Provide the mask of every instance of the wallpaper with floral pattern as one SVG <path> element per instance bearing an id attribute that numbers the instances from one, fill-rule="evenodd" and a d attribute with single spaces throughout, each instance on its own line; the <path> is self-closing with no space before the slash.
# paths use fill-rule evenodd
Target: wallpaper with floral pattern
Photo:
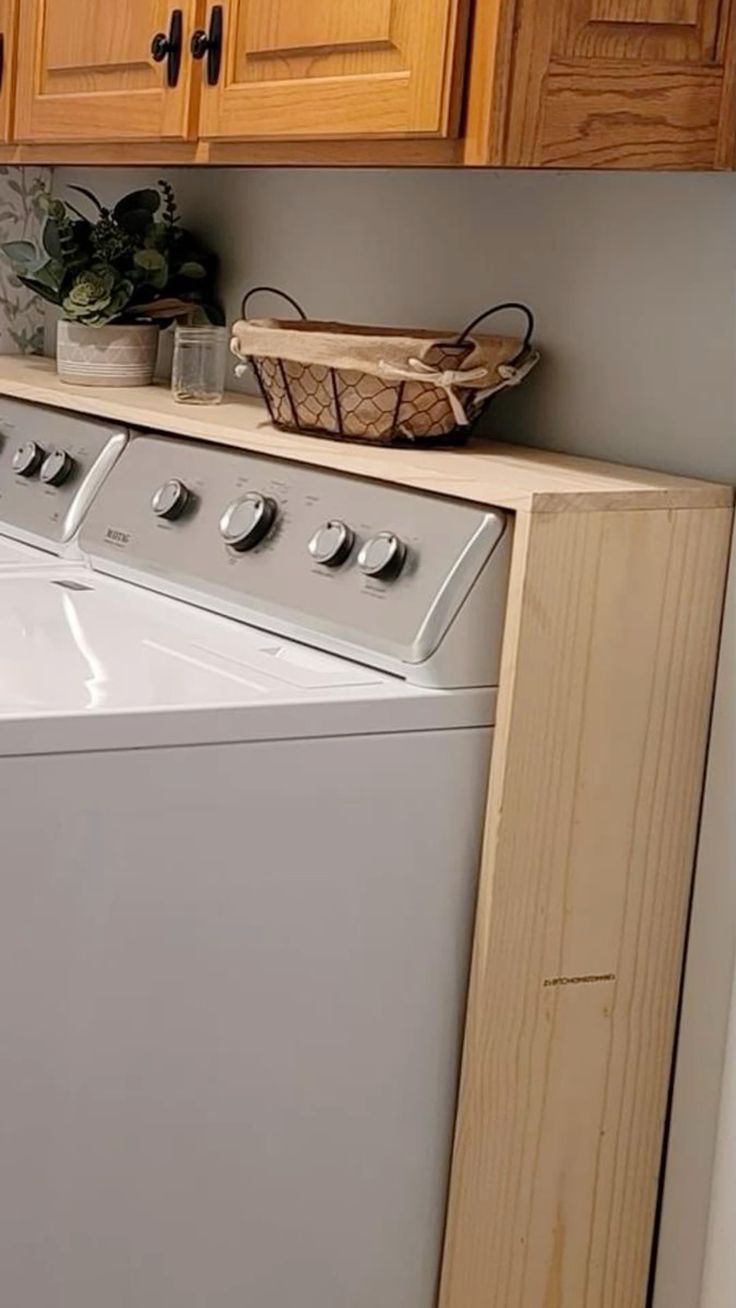
<path id="1" fill-rule="evenodd" d="M 36 168 L 0 166 L 0 242 L 16 239 L 37 239 L 43 219 L 42 197 L 50 182 L 50 170 Z M 6 260 L 0 256 L 0 353 L 42 354 L 44 350 L 44 334 L 45 314 L 42 302 L 21 286 Z"/>

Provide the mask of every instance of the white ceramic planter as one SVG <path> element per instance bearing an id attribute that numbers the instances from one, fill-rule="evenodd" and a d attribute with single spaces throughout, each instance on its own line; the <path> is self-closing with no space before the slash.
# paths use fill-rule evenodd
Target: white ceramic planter
<path id="1" fill-rule="evenodd" d="M 94 327 L 66 321 L 59 321 L 57 333 L 57 371 L 61 381 L 80 385 L 120 387 L 144 386 L 152 383 L 155 369 L 160 329 L 152 325 L 118 325 Z"/>

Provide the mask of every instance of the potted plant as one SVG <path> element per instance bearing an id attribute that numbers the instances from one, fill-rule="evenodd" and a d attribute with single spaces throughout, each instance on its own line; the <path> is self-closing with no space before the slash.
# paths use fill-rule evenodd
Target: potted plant
<path id="1" fill-rule="evenodd" d="M 81 187 L 70 187 L 93 207 L 91 218 L 70 202 L 46 196 L 46 216 L 39 247 L 27 240 L 7 242 L 1 248 L 22 284 L 62 311 L 57 334 L 57 369 L 61 381 L 103 386 L 129 386 L 150 384 L 154 378 L 159 328 L 172 320 L 224 322 L 222 311 L 213 293 L 217 260 L 180 222 L 173 190 L 165 181 L 156 187 L 128 193 L 110 210 L 93 193 Z"/>

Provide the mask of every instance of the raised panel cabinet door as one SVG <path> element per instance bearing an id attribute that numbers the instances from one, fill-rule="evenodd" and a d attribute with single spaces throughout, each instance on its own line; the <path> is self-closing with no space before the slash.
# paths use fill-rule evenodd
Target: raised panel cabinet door
<path id="1" fill-rule="evenodd" d="M 197 19 L 197 0 L 21 0 L 16 131 L 20 141 L 133 141 L 187 138 L 191 123 L 192 62 L 187 47 Z M 159 33 L 159 62 L 152 53 L 152 40 Z"/>
<path id="2" fill-rule="evenodd" d="M 0 141 L 8 143 L 13 139 L 12 124 L 16 65 L 17 5 L 16 0 L 0 0 Z"/>
<path id="3" fill-rule="evenodd" d="M 457 131 L 468 0 L 307 0 L 225 0 L 219 5 L 210 5 L 201 44 L 203 84 L 200 123 L 201 136 L 208 138 L 285 138 L 451 136 Z M 221 40 L 222 59 L 213 58 L 213 47 Z"/>
<path id="4" fill-rule="evenodd" d="M 735 0 L 508 0 L 505 18 L 512 68 L 505 105 L 489 130 L 488 160 L 513 165 L 651 168 L 712 168 L 731 164 L 736 111 L 734 24 Z"/>

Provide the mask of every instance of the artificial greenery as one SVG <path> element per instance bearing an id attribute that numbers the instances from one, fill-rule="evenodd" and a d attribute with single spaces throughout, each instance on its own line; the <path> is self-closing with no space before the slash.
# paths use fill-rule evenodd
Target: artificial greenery
<path id="1" fill-rule="evenodd" d="M 46 217 L 39 246 L 28 240 L 11 241 L 0 246 L 22 284 L 52 304 L 60 307 L 66 319 L 91 326 L 152 321 L 164 323 L 173 319 L 222 323 L 224 318 L 214 292 L 217 260 L 181 223 L 173 190 L 167 182 L 159 182 L 158 187 L 136 191 L 124 196 L 112 209 L 105 207 L 92 192 L 82 187 L 70 187 L 94 206 L 95 217 L 90 219 L 73 204 L 46 195 L 45 200 Z"/>

